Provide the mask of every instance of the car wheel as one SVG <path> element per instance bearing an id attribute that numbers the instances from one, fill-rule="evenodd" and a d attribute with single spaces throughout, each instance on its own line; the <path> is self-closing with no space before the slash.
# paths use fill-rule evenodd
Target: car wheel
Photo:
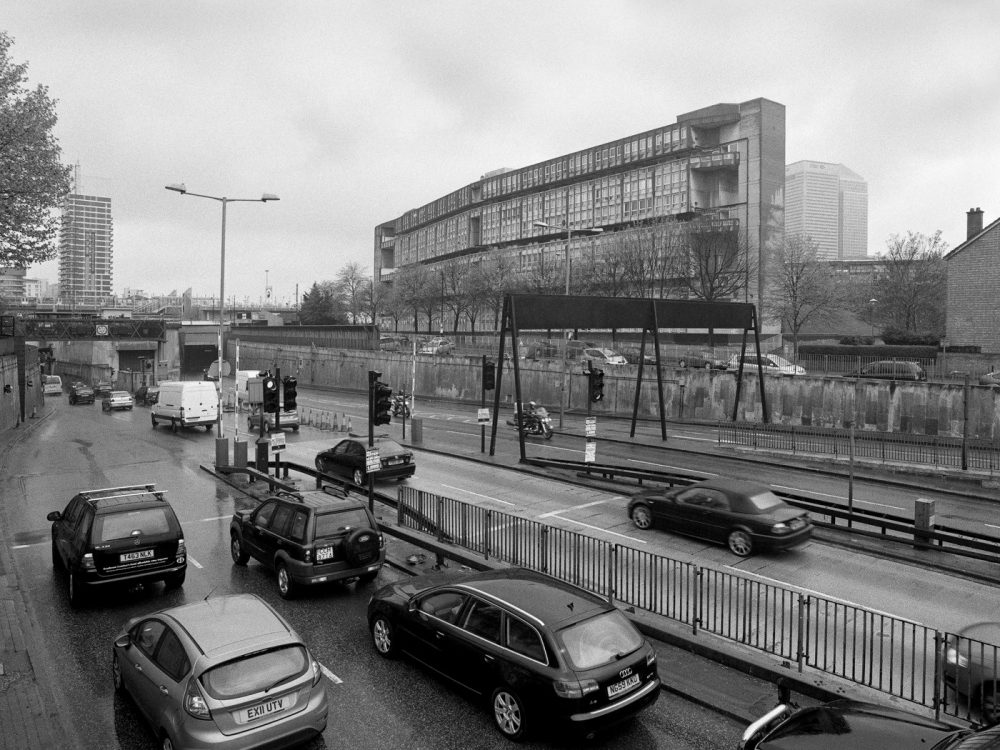
<path id="1" fill-rule="evenodd" d="M 365 485 L 366 479 L 364 471 L 360 469 L 355 469 L 353 472 L 352 478 L 355 485 L 361 486 L 363 487 Z"/>
<path id="2" fill-rule="evenodd" d="M 164 731 L 161 737 L 161 750 L 175 750 L 175 746 L 168 734 Z"/>
<path id="3" fill-rule="evenodd" d="M 988 726 L 992 726 L 1000 723 L 1000 705 L 998 705 L 998 699 L 1000 699 L 1000 683 L 991 684 L 985 682 L 978 690 L 978 696 L 976 700 L 976 706 L 979 712 L 981 721 Z"/>
<path id="4" fill-rule="evenodd" d="M 167 576 L 164 580 L 165 585 L 168 590 L 176 589 L 182 587 L 185 580 L 186 571 L 180 571 L 180 572 Z"/>
<path id="5" fill-rule="evenodd" d="M 62 570 L 64 567 L 62 560 L 58 552 L 58 549 L 54 538 L 51 543 L 51 556 L 53 569 L 57 571 Z"/>
<path id="6" fill-rule="evenodd" d="M 712 368 L 711 362 L 706 362 L 704 366 L 705 369 L 707 370 L 711 370 Z"/>
<path id="7" fill-rule="evenodd" d="M 678 364 L 680 368 L 686 368 L 687 364 L 686 360 L 685 359 L 681 359 Z"/>
<path id="8" fill-rule="evenodd" d="M 363 584 L 370 583 L 375 580 L 378 575 L 379 571 L 377 570 L 368 572 L 359 576 L 359 582 Z"/>
<path id="9" fill-rule="evenodd" d="M 747 532 L 738 529 L 730 532 L 727 539 L 727 543 L 730 550 L 735 554 L 742 557 L 749 556 L 753 550 L 753 545 L 751 537 Z"/>
<path id="10" fill-rule="evenodd" d="M 174 434 L 175 433 L 177 432 L 178 428 L 177 422 L 172 420 L 171 423 L 171 430 Z"/>
<path id="11" fill-rule="evenodd" d="M 77 574 L 71 571 L 68 577 L 68 596 L 71 606 L 78 607 L 82 605 L 83 601 L 83 587 L 79 584 Z"/>
<path id="12" fill-rule="evenodd" d="M 631 518 L 635 526 L 640 529 L 650 529 L 653 525 L 653 520 L 651 512 L 648 506 L 644 505 L 636 505 L 631 512 Z"/>
<path id="13" fill-rule="evenodd" d="M 151 423 L 154 430 L 157 426 L 157 420 L 155 416 L 156 415 L 151 415 Z"/>
<path id="14" fill-rule="evenodd" d="M 276 574 L 278 589 L 280 596 L 285 599 L 291 599 L 294 595 L 294 584 L 286 565 L 283 563 L 279 563 L 276 567 Z"/>
<path id="15" fill-rule="evenodd" d="M 386 658 L 392 658 L 396 655 L 397 651 L 394 628 L 390 620 L 381 614 L 376 616 L 371 625 L 371 632 L 374 646 L 377 652 L 382 656 Z"/>
<path id="16" fill-rule="evenodd" d="M 492 696 L 492 713 L 496 726 L 506 738 L 516 741 L 522 740 L 525 735 L 525 725 L 523 705 L 518 695 L 506 687 L 501 687 L 494 690 Z"/>
<path id="17" fill-rule="evenodd" d="M 299 428 L 299 425 L 296 425 L 291 428 L 293 431 L 298 432 Z"/>
<path id="18" fill-rule="evenodd" d="M 127 691 L 124 684 L 121 666 L 117 653 L 113 652 L 112 668 L 113 684 L 115 692 L 120 695 L 124 695 Z"/>
<path id="19" fill-rule="evenodd" d="M 242 546 L 240 538 L 238 534 L 235 533 L 231 535 L 231 554 L 234 564 L 241 566 L 246 566 L 250 556 Z"/>

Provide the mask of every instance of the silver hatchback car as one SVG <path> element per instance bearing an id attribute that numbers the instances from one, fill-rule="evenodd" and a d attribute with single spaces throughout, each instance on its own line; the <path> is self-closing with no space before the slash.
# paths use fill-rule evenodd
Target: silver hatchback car
<path id="1" fill-rule="evenodd" d="M 211 598 L 131 619 L 114 641 L 112 666 L 115 691 L 130 695 L 155 732 L 163 750 L 178 748 L 276 748 L 297 745 L 323 733 L 327 725 L 328 703 L 321 667 L 289 624 L 265 602 L 253 595 L 234 595 Z"/>

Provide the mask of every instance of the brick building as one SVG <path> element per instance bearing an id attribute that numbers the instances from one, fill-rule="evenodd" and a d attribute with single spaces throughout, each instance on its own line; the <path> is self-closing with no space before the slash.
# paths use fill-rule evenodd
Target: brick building
<path id="1" fill-rule="evenodd" d="M 946 255 L 947 271 L 946 339 L 949 346 L 978 345 L 983 353 L 1000 353 L 1000 308 L 996 303 L 1000 282 L 1000 218 L 983 228 L 983 211 L 978 207 L 967 212 L 967 239 Z"/>

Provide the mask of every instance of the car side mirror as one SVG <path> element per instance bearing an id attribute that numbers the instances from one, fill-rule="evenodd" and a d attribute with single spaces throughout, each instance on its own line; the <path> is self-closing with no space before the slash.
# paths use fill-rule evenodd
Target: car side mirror
<path id="1" fill-rule="evenodd" d="M 114 645 L 119 648 L 128 649 L 131 645 L 131 638 L 127 634 L 121 636 L 115 640 Z"/>
<path id="2" fill-rule="evenodd" d="M 51 522 L 59 521 L 62 517 L 61 511 L 52 511 L 47 514 L 46 519 Z"/>

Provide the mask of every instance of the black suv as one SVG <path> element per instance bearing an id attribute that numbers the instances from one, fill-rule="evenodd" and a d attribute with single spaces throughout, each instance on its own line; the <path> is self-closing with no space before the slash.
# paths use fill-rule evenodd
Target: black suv
<path id="1" fill-rule="evenodd" d="M 131 584 L 162 580 L 168 588 L 179 588 L 185 580 L 187 562 L 184 535 L 177 517 L 161 491 L 157 491 L 153 483 L 82 491 L 74 496 L 63 511 L 52 511 L 46 516 L 51 523 L 53 568 L 67 570 L 70 603 L 75 606 L 81 604 L 86 590 L 114 584 Z"/>
<path id="2" fill-rule="evenodd" d="M 70 385 L 69 394 L 69 404 L 91 404 L 95 403 L 95 395 L 93 389 L 88 385 L 82 382 L 76 382 Z"/>
<path id="3" fill-rule="evenodd" d="M 275 570 L 279 594 L 286 599 L 294 595 L 296 587 L 352 579 L 369 582 L 377 577 L 385 558 L 384 540 L 373 515 L 364 504 L 350 497 L 342 490 L 326 487 L 321 490 L 298 493 L 283 492 L 265 499 L 255 510 L 236 511 L 230 525 L 232 559 L 236 565 L 245 565 L 251 557 Z"/>

